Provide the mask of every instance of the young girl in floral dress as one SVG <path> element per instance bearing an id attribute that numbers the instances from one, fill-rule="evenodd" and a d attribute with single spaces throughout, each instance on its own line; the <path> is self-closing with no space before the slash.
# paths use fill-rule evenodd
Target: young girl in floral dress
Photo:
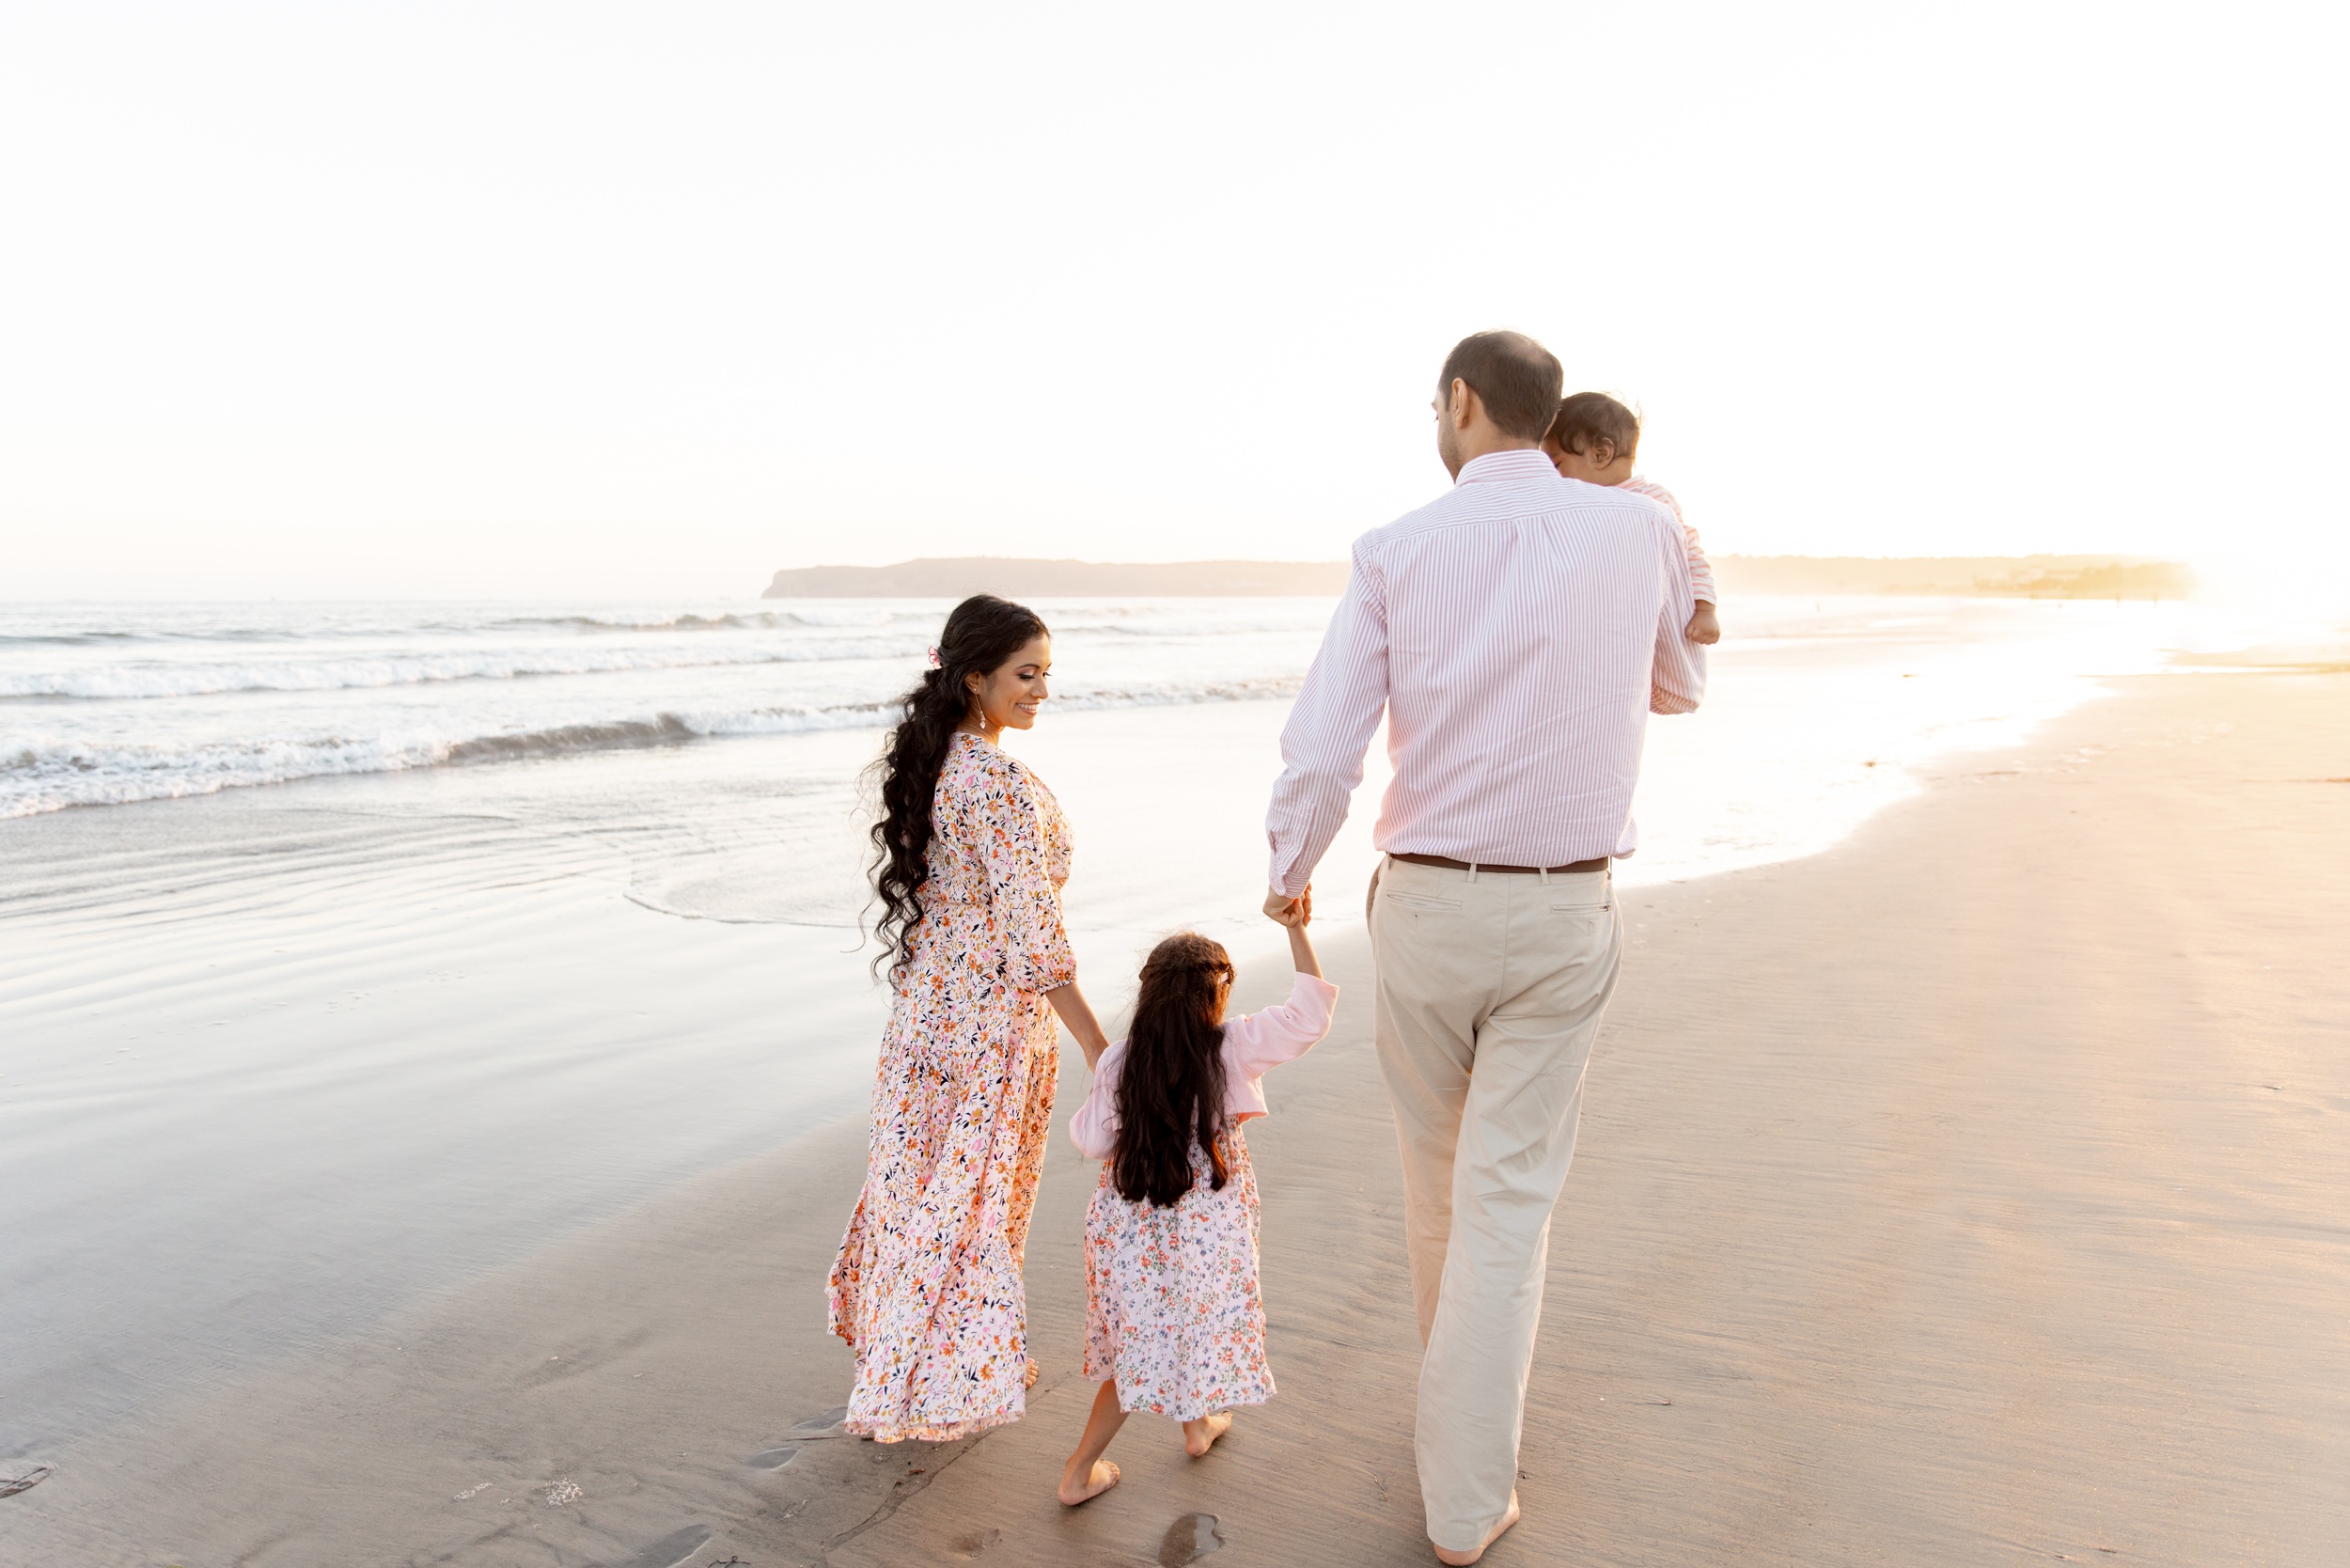
<path id="1" fill-rule="evenodd" d="M 1101 1457 L 1128 1413 L 1142 1409 L 1182 1423 L 1187 1452 L 1199 1457 L 1231 1426 L 1230 1407 L 1264 1403 L 1276 1390 L 1264 1354 L 1264 1315 L 1258 1283 L 1259 1197 L 1241 1122 L 1267 1113 L 1260 1080 L 1271 1067 L 1299 1057 L 1327 1032 L 1338 990 L 1324 980 L 1307 931 L 1310 902 L 1302 900 L 1285 918 L 1296 972 L 1289 1000 L 1252 1015 L 1224 1018 L 1233 968 L 1224 947 L 1189 932 L 1161 942 L 1145 963 L 1130 1034 L 1094 1058 L 1092 1090 L 1072 1121 L 1072 1137 L 1087 1156 L 1105 1162 L 1088 1215 L 1085 1243 L 1089 1312 L 1084 1374 L 1101 1384 L 1089 1421 L 1057 1492 L 1060 1502 L 1074 1507 L 1116 1484 L 1119 1467 Z"/>

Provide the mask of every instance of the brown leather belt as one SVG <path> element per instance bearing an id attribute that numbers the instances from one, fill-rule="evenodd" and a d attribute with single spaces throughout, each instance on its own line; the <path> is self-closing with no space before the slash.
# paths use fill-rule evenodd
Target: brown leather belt
<path id="1" fill-rule="evenodd" d="M 1543 868 L 1480 863 L 1475 864 L 1436 855 L 1390 852 L 1389 859 L 1437 868 L 1507 874 L 1541 874 L 1585 873 L 1606 870 L 1610 865 L 1610 857 L 1602 856 L 1568 865 Z"/>

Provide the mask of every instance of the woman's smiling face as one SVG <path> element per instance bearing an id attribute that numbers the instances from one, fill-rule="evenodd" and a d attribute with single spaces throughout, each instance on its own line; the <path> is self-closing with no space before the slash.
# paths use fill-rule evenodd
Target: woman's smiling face
<path id="1" fill-rule="evenodd" d="M 1051 656 L 1050 635 L 1039 635 L 1016 651 L 1009 662 L 983 677 L 975 674 L 966 677 L 982 727 L 991 733 L 1006 729 L 1026 729 L 1033 727 L 1042 704 L 1047 700 Z"/>

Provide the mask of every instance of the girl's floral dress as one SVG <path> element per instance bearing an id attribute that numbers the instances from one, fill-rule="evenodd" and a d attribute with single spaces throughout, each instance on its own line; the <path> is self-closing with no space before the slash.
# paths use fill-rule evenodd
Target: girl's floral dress
<path id="1" fill-rule="evenodd" d="M 979 737 L 958 732 L 935 787 L 933 838 L 910 967 L 897 981 L 872 1099 L 868 1177 L 829 1279 L 829 1324 L 855 1353 L 856 1372 L 844 1425 L 879 1440 L 950 1440 L 1019 1419 L 1030 1380 L 1021 1266 L 1054 1098 L 1058 1029 L 1043 995 L 1075 978 L 1058 897 L 1071 867 L 1072 837 L 1055 797 L 1027 767 Z"/>
<path id="2" fill-rule="evenodd" d="M 1233 1406 L 1265 1403 L 1276 1390 L 1265 1355 L 1265 1324 L 1259 1281 L 1260 1199 L 1241 1121 L 1267 1114 L 1261 1078 L 1270 1067 L 1301 1055 L 1328 1031 L 1338 988 L 1300 972 L 1287 1003 L 1226 1022 L 1223 1050 L 1227 1080 L 1225 1117 L 1217 1137 L 1229 1176 L 1223 1189 L 1213 1188 L 1210 1158 L 1196 1141 L 1192 1146 L 1193 1187 L 1171 1208 L 1126 1200 L 1113 1184 L 1118 1084 L 1126 1043 L 1113 1044 L 1097 1062 L 1091 1091 L 1071 1125 L 1072 1137 L 1086 1155 L 1106 1162 L 1088 1212 L 1085 1248 L 1089 1308 L 1084 1375 L 1092 1381 L 1116 1381 L 1120 1407 L 1188 1421 Z"/>

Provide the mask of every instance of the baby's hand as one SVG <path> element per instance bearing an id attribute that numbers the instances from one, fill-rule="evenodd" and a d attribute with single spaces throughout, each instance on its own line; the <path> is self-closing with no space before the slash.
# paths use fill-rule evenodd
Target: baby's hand
<path id="1" fill-rule="evenodd" d="M 1700 600 L 1684 634 L 1689 640 L 1707 647 L 1719 642 L 1721 632 L 1715 605 L 1710 602 Z"/>

